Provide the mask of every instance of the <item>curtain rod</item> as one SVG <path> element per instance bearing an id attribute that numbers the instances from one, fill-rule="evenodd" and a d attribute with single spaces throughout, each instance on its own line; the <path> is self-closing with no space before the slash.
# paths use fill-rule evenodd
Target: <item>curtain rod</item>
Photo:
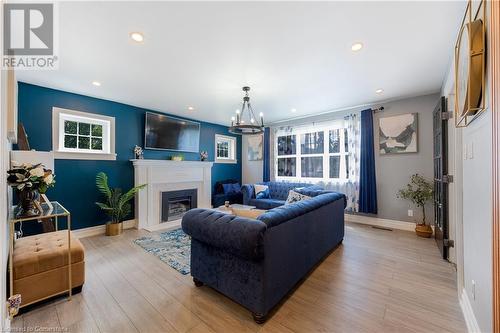
<path id="1" fill-rule="evenodd" d="M 288 128 L 294 127 L 298 128 L 299 127 L 304 127 L 308 125 L 316 126 L 324 123 L 328 123 L 333 121 L 337 121 L 343 119 L 345 120 L 345 116 L 333 119 L 325 119 L 317 121 L 308 121 L 303 123 L 291 124 L 286 125 L 282 126 L 277 125 L 277 124 L 273 126 L 272 123 L 270 127 L 277 128 L 285 128 L 290 127 Z M 380 107 L 371 109 L 373 113 L 377 113 L 381 112 L 386 109 L 385 108 L 384 106 L 380 106 Z M 303 118 L 301 119 L 305 119 L 307 118 Z"/>

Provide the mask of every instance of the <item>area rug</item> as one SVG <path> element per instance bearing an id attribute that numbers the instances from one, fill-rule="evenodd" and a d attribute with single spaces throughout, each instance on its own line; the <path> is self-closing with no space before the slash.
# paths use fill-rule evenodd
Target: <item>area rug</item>
<path id="1" fill-rule="evenodd" d="M 155 233 L 150 236 L 146 236 L 135 240 L 134 243 L 140 246 L 148 252 L 156 256 L 161 260 L 185 276 L 190 273 L 190 237 L 184 233 L 181 229 L 177 229 L 161 233 Z"/>

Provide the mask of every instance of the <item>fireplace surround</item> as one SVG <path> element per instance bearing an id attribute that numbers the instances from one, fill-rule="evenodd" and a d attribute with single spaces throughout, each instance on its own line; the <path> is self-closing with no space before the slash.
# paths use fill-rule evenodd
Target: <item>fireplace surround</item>
<path id="1" fill-rule="evenodd" d="M 191 207 L 207 208 L 211 208 L 211 170 L 214 162 L 158 160 L 137 159 L 132 161 L 134 168 L 135 185 L 143 184 L 147 184 L 147 187 L 139 192 L 136 197 L 135 214 L 136 212 L 136 228 L 151 231 L 173 227 L 178 227 L 180 224 L 180 219 L 164 219 L 162 198 L 164 192 L 186 191 L 187 190 L 196 191 L 196 204 L 193 206 L 193 198 L 191 198 Z M 188 208 L 188 202 L 182 196 L 178 196 L 176 211 L 180 213 Z"/>

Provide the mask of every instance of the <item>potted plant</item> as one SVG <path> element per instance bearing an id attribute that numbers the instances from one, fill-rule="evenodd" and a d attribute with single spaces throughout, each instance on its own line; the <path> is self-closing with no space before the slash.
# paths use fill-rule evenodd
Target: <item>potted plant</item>
<path id="1" fill-rule="evenodd" d="M 106 236 L 113 236 L 121 234 L 123 230 L 122 221 L 131 213 L 131 205 L 129 201 L 134 198 L 137 192 L 146 186 L 146 184 L 140 185 L 131 189 L 127 192 L 123 194 L 121 188 L 110 188 L 108 184 L 108 176 L 103 172 L 99 172 L 96 177 L 96 184 L 97 188 L 103 195 L 106 201 L 105 203 L 97 202 L 95 203 L 109 216 L 110 221 L 106 223 Z"/>
<path id="2" fill-rule="evenodd" d="M 398 190 L 398 197 L 404 199 L 408 200 L 415 204 L 417 207 L 421 207 L 422 211 L 422 219 L 421 223 L 417 223 L 415 230 L 418 236 L 427 238 L 431 237 L 433 231 L 432 230 L 431 226 L 426 223 L 426 217 L 425 204 L 433 198 L 433 184 L 425 179 L 425 178 L 418 174 L 411 175 L 410 183 L 407 184 L 405 188 Z"/>
<path id="3" fill-rule="evenodd" d="M 16 190 L 19 200 L 18 205 L 20 209 L 18 212 L 18 217 L 23 216 L 37 216 L 41 213 L 37 207 L 41 207 L 37 202 L 39 199 L 39 194 L 43 194 L 51 187 L 55 186 L 55 181 L 54 176 L 51 170 L 47 169 L 41 164 L 32 165 L 27 163 L 21 164 L 17 164 L 13 163 L 13 168 L 7 171 L 8 175 L 7 180 L 8 184 Z"/>

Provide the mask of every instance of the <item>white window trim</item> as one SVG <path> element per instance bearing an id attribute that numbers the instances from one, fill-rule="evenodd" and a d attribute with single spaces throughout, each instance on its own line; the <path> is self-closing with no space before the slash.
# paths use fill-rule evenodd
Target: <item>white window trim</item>
<path id="1" fill-rule="evenodd" d="M 237 138 L 235 137 L 218 134 L 215 134 L 214 149 L 214 159 L 215 163 L 237 164 Z M 229 150 L 230 155 L 229 158 L 221 158 L 217 157 L 217 142 L 219 141 L 226 141 L 230 142 L 230 152 Z"/>
<path id="2" fill-rule="evenodd" d="M 310 125 L 312 126 L 300 126 L 295 128 L 291 131 L 287 130 L 281 131 L 277 131 L 273 138 L 274 152 L 274 172 L 276 180 L 291 181 L 302 181 L 314 183 L 324 182 L 329 183 L 342 183 L 347 182 L 351 179 L 345 177 L 346 173 L 345 166 L 345 162 L 341 160 L 348 154 L 345 150 L 344 139 L 344 130 L 340 134 L 341 138 L 340 151 L 339 153 L 329 153 L 329 130 L 342 129 L 342 130 L 346 128 L 344 121 L 340 121 L 340 120 L 318 126 Z M 315 132 L 324 132 L 324 154 L 307 154 L 303 155 L 301 152 L 301 135 Z M 323 157 L 323 177 L 301 177 L 301 157 L 314 157 L 319 156 Z M 296 153 L 292 155 L 278 155 L 278 136 L 296 135 Z M 292 177 L 278 175 L 278 158 L 294 158 L 296 161 L 296 175 Z M 341 156 L 339 175 L 339 178 L 329 178 L 330 169 L 329 162 L 329 156 Z"/>
<path id="3" fill-rule="evenodd" d="M 107 116 L 96 114 L 72 110 L 54 107 L 52 109 L 52 145 L 55 159 L 66 159 L 89 160 L 116 160 L 115 145 L 115 118 Z M 67 115 L 68 117 L 83 118 L 88 119 L 90 123 L 96 123 L 104 125 L 109 125 L 109 132 L 105 131 L 107 127 L 103 126 L 103 147 L 110 152 L 105 153 L 101 152 L 79 150 L 81 151 L 66 151 L 60 147 L 60 142 L 64 141 L 63 134 L 60 130 L 61 126 L 61 114 Z M 104 137 L 105 135 L 109 136 L 109 150 L 104 145 Z"/>

